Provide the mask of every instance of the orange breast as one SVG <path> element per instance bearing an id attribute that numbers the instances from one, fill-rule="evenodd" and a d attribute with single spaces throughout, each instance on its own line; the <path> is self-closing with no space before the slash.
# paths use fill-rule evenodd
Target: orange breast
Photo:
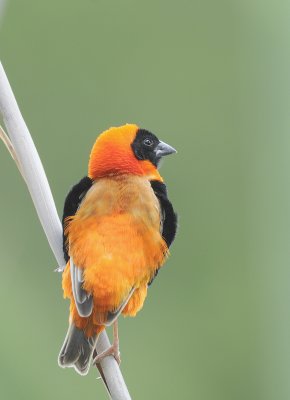
<path id="1" fill-rule="evenodd" d="M 125 314 L 134 315 L 142 306 L 146 296 L 147 284 L 157 270 L 163 263 L 168 250 L 160 232 L 160 210 L 159 203 L 147 179 L 139 176 L 127 176 L 109 177 L 100 179 L 96 181 L 85 197 L 78 211 L 68 224 L 69 250 L 77 266 L 84 269 L 84 288 L 94 296 L 94 315 L 100 315 L 116 308 L 128 294 L 133 287 L 137 289 L 135 294 L 124 311 Z M 70 278 L 64 284 L 65 294 L 71 298 Z"/>

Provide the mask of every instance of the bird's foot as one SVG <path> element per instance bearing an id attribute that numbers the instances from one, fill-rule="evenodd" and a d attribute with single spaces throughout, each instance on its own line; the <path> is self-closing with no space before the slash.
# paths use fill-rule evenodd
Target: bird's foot
<path id="1" fill-rule="evenodd" d="M 114 342 L 112 346 L 111 346 L 106 350 L 95 357 L 93 361 L 93 364 L 97 364 L 101 362 L 104 358 L 110 355 L 113 355 L 119 366 L 121 362 L 119 347 L 119 343 L 118 342 Z"/>

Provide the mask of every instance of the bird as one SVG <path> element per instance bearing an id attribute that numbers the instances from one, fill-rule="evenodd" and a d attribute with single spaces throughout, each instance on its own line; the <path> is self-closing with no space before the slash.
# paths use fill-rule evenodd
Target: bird
<path id="1" fill-rule="evenodd" d="M 120 364 L 118 321 L 120 315 L 134 317 L 142 308 L 150 286 L 169 255 L 169 248 L 175 238 L 177 229 L 177 214 L 168 198 L 166 185 L 158 170 L 162 157 L 177 152 L 174 148 L 158 139 L 153 133 L 134 124 L 128 124 L 117 127 L 112 127 L 100 134 L 93 145 L 89 159 L 87 175 L 71 188 L 65 200 L 62 220 L 63 228 L 63 247 L 64 257 L 67 263 L 62 276 L 63 295 L 70 300 L 69 327 L 58 357 L 59 367 L 72 367 L 81 375 L 86 375 L 91 365 L 99 363 L 105 356 L 113 355 Z M 113 345 L 94 358 L 96 345 L 99 334 L 111 324 L 113 328 Z"/>

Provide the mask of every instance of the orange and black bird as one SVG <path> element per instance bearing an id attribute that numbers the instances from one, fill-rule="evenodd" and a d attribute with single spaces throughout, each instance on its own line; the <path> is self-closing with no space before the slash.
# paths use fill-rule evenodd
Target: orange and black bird
<path id="1" fill-rule="evenodd" d="M 71 189 L 65 200 L 63 218 L 63 249 L 67 264 L 63 274 L 62 284 L 65 298 L 70 298 L 70 315 L 68 331 L 59 355 L 59 366 L 64 367 L 74 367 L 77 372 L 83 375 L 88 373 L 99 333 L 113 323 L 114 341 L 112 346 L 93 360 L 95 364 L 110 353 L 120 362 L 117 320 L 120 315 L 135 316 L 142 307 L 147 294 L 147 289 L 154 279 L 168 256 L 169 248 L 175 237 L 177 225 L 177 216 L 167 196 L 167 190 L 162 178 L 158 171 L 158 166 L 162 157 L 177 152 L 174 148 L 161 141 L 152 133 L 133 124 L 128 124 L 123 126 L 110 128 L 98 137 L 91 151 L 88 168 L 88 175 L 82 179 Z"/>

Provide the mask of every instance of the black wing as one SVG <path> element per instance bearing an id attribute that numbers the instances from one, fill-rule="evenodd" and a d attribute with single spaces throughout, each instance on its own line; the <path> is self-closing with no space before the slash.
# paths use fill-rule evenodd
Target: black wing
<path id="1" fill-rule="evenodd" d="M 62 221 L 63 227 L 63 247 L 64 255 L 66 262 L 70 259 L 70 269 L 71 278 L 73 295 L 78 312 L 81 317 L 86 317 L 90 315 L 92 311 L 93 305 L 93 301 L 91 295 L 84 290 L 82 286 L 84 281 L 83 278 L 82 269 L 75 265 L 72 257 L 70 258 L 68 248 L 67 237 L 65 234 L 65 225 L 67 217 L 75 215 L 79 207 L 82 200 L 88 191 L 91 187 L 93 182 L 90 178 L 84 177 L 81 181 L 72 188 L 68 194 L 65 201 Z"/>
<path id="2" fill-rule="evenodd" d="M 150 183 L 153 190 L 155 194 L 159 201 L 161 209 L 162 216 L 161 220 L 162 224 L 162 236 L 166 243 L 169 248 L 174 240 L 176 235 L 177 227 L 177 215 L 174 210 L 172 205 L 167 196 L 167 192 L 166 185 L 161 182 L 153 179 Z M 149 282 L 149 286 L 151 284 L 158 273 L 158 270 L 156 270 L 155 277 Z"/>
<path id="3" fill-rule="evenodd" d="M 65 200 L 63 214 L 62 222 L 63 230 L 63 248 L 64 256 L 66 263 L 69 259 L 67 244 L 67 238 L 65 234 L 65 220 L 67 217 L 75 215 L 83 198 L 91 187 L 94 182 L 88 177 L 83 177 L 77 184 L 72 187 L 67 196 Z"/>

